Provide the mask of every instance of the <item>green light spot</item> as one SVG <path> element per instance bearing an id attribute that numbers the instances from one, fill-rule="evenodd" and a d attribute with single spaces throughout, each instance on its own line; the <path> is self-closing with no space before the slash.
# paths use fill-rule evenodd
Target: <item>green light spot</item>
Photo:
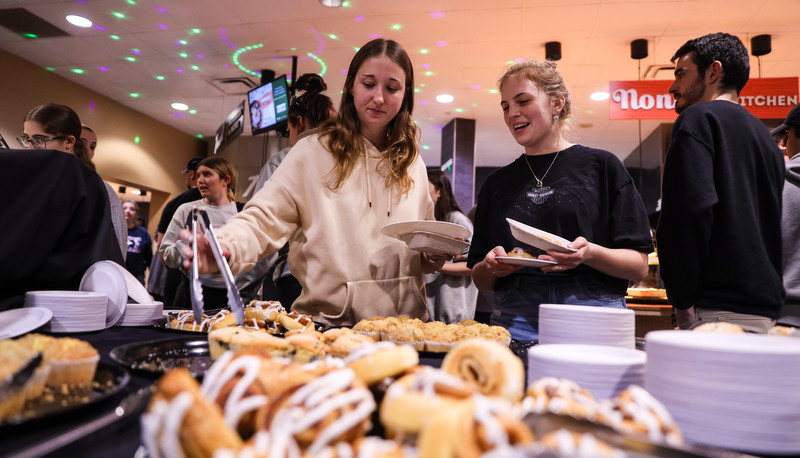
<path id="1" fill-rule="evenodd" d="M 50 71 L 55 71 L 55 68 L 53 67 L 45 67 L 45 70 Z"/>
<path id="2" fill-rule="evenodd" d="M 425 54 L 426 54 L 430 51 L 427 49 L 422 49 L 421 48 L 420 53 Z"/>
<path id="3" fill-rule="evenodd" d="M 419 88 L 415 88 L 414 91 L 416 93 L 420 92 L 421 90 Z"/>
<path id="4" fill-rule="evenodd" d="M 348 1 L 344 1 L 342 4 L 343 7 L 348 7 L 350 6 L 350 2 Z"/>
<path id="5" fill-rule="evenodd" d="M 187 45 L 188 43 L 188 41 L 186 40 L 179 40 L 178 43 L 182 45 Z"/>
<path id="6" fill-rule="evenodd" d="M 72 72 L 78 74 L 83 74 L 85 71 L 82 69 L 78 68 L 75 68 L 71 69 Z"/>
<path id="7" fill-rule="evenodd" d="M 433 74 L 433 72 L 432 71 L 429 71 L 425 72 L 425 75 L 428 76 L 432 76 Z"/>
<path id="8" fill-rule="evenodd" d="M 188 53 L 184 52 L 180 52 L 182 53 L 179 53 L 179 56 L 184 58 L 188 58 Z"/>
<path id="9" fill-rule="evenodd" d="M 129 4 L 134 5 L 136 4 L 136 1 L 134 0 L 127 0 L 128 5 Z"/>
<path id="10" fill-rule="evenodd" d="M 200 69 L 199 66 L 195 65 L 194 65 L 190 67 L 194 70 L 198 70 Z"/>
<path id="11" fill-rule="evenodd" d="M 110 35 L 110 38 L 116 40 L 120 40 L 120 37 L 117 35 L 112 35 L 114 34 Z"/>
<path id="12" fill-rule="evenodd" d="M 201 33 L 201 29 L 197 28 L 193 28 L 190 33 L 193 34 L 197 34 Z"/>
<path id="13" fill-rule="evenodd" d="M 453 110 L 459 113 L 462 113 L 464 110 L 460 108 L 455 108 L 457 109 Z"/>
<path id="14" fill-rule="evenodd" d="M 496 89 L 492 89 L 488 91 L 493 94 L 499 93 L 498 92 L 498 90 Z"/>
<path id="15" fill-rule="evenodd" d="M 141 140 L 139 136 L 135 136 L 134 138 L 134 142 L 137 144 L 139 144 Z"/>
<path id="16" fill-rule="evenodd" d="M 421 83 L 420 86 L 421 87 L 426 87 L 426 84 L 425 83 Z"/>
<path id="17" fill-rule="evenodd" d="M 191 114 L 196 114 L 197 112 L 197 110 L 195 109 L 192 109 L 188 110 L 188 113 Z"/>
<path id="18" fill-rule="evenodd" d="M 337 38 L 337 36 L 333 34 L 331 34 L 330 33 L 329 38 L 336 40 Z"/>
<path id="19" fill-rule="evenodd" d="M 31 33 L 23 33 L 22 35 L 27 38 L 37 38 L 39 37 L 35 34 Z"/>
<path id="20" fill-rule="evenodd" d="M 291 47 L 290 50 L 295 51 L 298 49 L 295 47 Z"/>
<path id="21" fill-rule="evenodd" d="M 425 150 L 429 150 L 430 148 L 430 146 L 426 145 L 424 145 L 421 147 Z"/>
<path id="22" fill-rule="evenodd" d="M 202 139 L 203 139 L 204 136 L 202 134 L 198 134 L 197 137 L 197 138 Z"/>
<path id="23" fill-rule="evenodd" d="M 400 24 L 396 24 L 392 26 L 392 29 L 394 30 L 398 30 L 402 27 L 401 26 Z"/>
<path id="24" fill-rule="evenodd" d="M 135 62 L 136 60 L 136 58 L 132 56 L 126 56 L 128 57 L 124 58 L 130 62 Z"/>
<path id="25" fill-rule="evenodd" d="M 132 51 L 133 53 L 138 54 L 140 53 L 140 50 L 138 48 L 134 48 Z"/>
<path id="26" fill-rule="evenodd" d="M 130 93 L 129 96 L 133 98 L 137 98 L 141 95 L 138 93 Z"/>
<path id="27" fill-rule="evenodd" d="M 165 79 L 165 77 L 161 75 L 157 75 L 155 78 L 160 81 L 164 81 Z"/>
<path id="28" fill-rule="evenodd" d="M 354 47 L 354 49 L 357 53 L 360 49 L 360 47 Z"/>
<path id="29" fill-rule="evenodd" d="M 120 19 L 124 19 L 126 18 L 125 14 L 124 14 L 120 12 L 112 12 L 112 15 Z"/>

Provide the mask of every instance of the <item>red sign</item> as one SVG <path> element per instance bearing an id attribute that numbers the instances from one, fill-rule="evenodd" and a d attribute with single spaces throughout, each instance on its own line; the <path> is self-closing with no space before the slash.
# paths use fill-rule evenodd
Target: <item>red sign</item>
<path id="1" fill-rule="evenodd" d="M 610 119 L 661 119 L 674 120 L 677 116 L 674 110 L 674 100 L 668 90 L 673 80 L 651 80 L 649 81 L 611 81 L 609 85 L 610 103 Z M 751 78 L 740 93 L 739 104 L 759 119 L 783 119 L 793 106 L 800 102 L 798 95 L 798 77 L 786 77 L 784 78 Z"/>

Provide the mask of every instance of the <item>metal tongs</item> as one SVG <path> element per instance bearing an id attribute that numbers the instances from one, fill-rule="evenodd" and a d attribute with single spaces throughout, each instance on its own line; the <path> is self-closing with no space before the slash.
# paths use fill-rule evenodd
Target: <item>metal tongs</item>
<path id="1" fill-rule="evenodd" d="M 198 232 L 202 233 L 207 239 L 227 288 L 228 303 L 238 325 L 244 325 L 244 310 L 243 303 L 228 263 L 224 256 L 206 211 L 195 207 L 192 211 L 192 263 L 190 271 L 191 293 L 191 298 L 195 322 L 199 323 L 202 319 L 204 304 L 202 288 L 199 278 L 197 254 L 197 238 Z"/>

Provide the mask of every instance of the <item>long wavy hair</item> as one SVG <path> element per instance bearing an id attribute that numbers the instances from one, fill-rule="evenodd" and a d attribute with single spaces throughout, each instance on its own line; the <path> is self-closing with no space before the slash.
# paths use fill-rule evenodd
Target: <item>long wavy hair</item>
<path id="1" fill-rule="evenodd" d="M 365 154 L 366 147 L 361 136 L 361 122 L 358 116 L 352 93 L 357 73 L 366 60 L 375 57 L 386 56 L 403 69 L 405 76 L 405 90 L 403 102 L 399 112 L 389 123 L 382 161 L 386 161 L 388 170 L 385 181 L 388 188 L 397 182 L 402 193 L 409 192 L 414 180 L 409 176 L 408 169 L 419 153 L 417 136 L 418 130 L 412 118 L 414 103 L 414 77 L 412 64 L 409 56 L 402 46 L 393 40 L 379 38 L 366 43 L 356 54 L 350 64 L 344 86 L 339 110 L 335 118 L 322 124 L 319 129 L 321 138 L 337 162 L 331 173 L 334 179 L 330 186 L 332 190 L 338 189 L 353 170 L 358 158 Z"/>
<path id="2" fill-rule="evenodd" d="M 50 103 L 37 106 L 30 110 L 23 119 L 23 122 L 32 121 L 36 122 L 41 125 L 45 132 L 54 136 L 72 136 L 76 139 L 72 150 L 78 158 L 93 170 L 95 170 L 95 166 L 90 157 L 88 149 L 85 143 L 81 141 L 81 135 L 82 125 L 79 117 L 75 111 L 68 106 L 54 103 Z"/>
<path id="3" fill-rule="evenodd" d="M 197 167 L 204 166 L 212 170 L 223 180 L 227 176 L 231 178 L 227 188 L 227 197 L 231 202 L 235 202 L 235 194 L 238 178 L 238 173 L 230 162 L 225 158 L 218 156 L 212 156 L 204 159 L 199 163 Z"/>

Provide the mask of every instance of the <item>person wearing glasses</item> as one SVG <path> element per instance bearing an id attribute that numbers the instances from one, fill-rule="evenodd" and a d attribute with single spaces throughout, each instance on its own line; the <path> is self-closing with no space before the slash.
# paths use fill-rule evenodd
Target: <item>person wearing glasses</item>
<path id="1" fill-rule="evenodd" d="M 315 133 L 317 128 L 320 124 L 336 115 L 336 111 L 332 101 L 327 95 L 322 94 L 328 87 L 320 75 L 308 73 L 300 76 L 294 84 L 294 89 L 302 94 L 298 96 L 293 96 L 290 100 L 288 114 L 289 146 L 281 150 L 267 161 L 262 168 L 256 182 L 254 193 L 261 189 L 298 141 Z M 302 287 L 295 277 L 291 273 L 287 264 L 289 247 L 286 243 L 279 251 L 267 257 L 268 270 L 274 273 L 264 281 L 263 300 L 279 300 L 288 310 L 301 292 Z"/>
<path id="2" fill-rule="evenodd" d="M 23 121 L 23 136 L 17 137 L 20 147 L 30 149 L 51 149 L 65 152 L 76 156 L 94 172 L 96 167 L 92 161 L 90 152 L 85 142 L 81 141 L 82 124 L 77 113 L 68 106 L 51 103 L 35 107 L 26 114 Z M 106 188 L 116 236 L 124 260 L 127 253 L 127 224 L 119 197 L 111 186 L 104 182 Z"/>

